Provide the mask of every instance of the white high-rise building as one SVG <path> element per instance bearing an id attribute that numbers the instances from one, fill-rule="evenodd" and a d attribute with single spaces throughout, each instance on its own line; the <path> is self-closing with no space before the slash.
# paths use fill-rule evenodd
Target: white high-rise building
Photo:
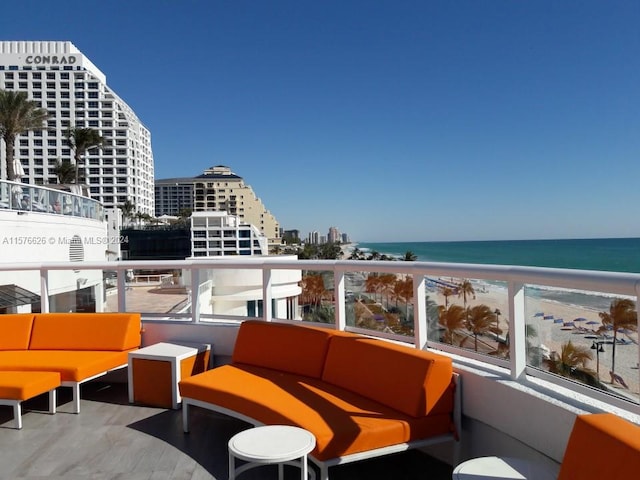
<path id="1" fill-rule="evenodd" d="M 96 129 L 104 139 L 103 145 L 87 151 L 83 159 L 86 180 L 91 197 L 103 203 L 106 208 L 120 206 L 128 200 L 142 213 L 154 215 L 154 167 L 150 132 L 140 121 L 133 111 L 106 83 L 106 76 L 69 41 L 1 41 L 0 46 L 0 89 L 23 92 L 51 114 L 44 130 L 23 133 L 16 137 L 15 156 L 21 163 L 25 173 L 20 180 L 25 183 L 40 184 L 58 183 L 54 168 L 59 160 L 75 160 L 66 138 L 66 130 L 71 127 Z M 0 165 L 3 178 L 6 173 L 4 142 L 0 141 Z"/>

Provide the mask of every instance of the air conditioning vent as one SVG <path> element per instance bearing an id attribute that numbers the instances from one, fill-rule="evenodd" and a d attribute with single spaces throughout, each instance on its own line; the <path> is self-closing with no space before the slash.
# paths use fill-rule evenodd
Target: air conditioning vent
<path id="1" fill-rule="evenodd" d="M 75 234 L 70 240 L 69 249 L 69 260 L 72 262 L 80 262 L 84 260 L 84 250 L 81 237 Z"/>

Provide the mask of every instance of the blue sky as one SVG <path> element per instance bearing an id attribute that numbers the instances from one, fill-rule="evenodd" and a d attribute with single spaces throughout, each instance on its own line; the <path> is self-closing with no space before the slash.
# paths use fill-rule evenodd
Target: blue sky
<path id="1" fill-rule="evenodd" d="M 419 241 L 640 236 L 640 1 L 568 0 L 315 1 L 175 0 L 48 1 L 20 0 L 0 17 L 2 40 L 70 40 L 106 74 L 108 83 L 135 111 L 152 133 L 156 178 L 196 175 L 211 165 L 225 164 L 247 181 L 284 228 L 325 233 L 334 225 L 357 241 Z"/>

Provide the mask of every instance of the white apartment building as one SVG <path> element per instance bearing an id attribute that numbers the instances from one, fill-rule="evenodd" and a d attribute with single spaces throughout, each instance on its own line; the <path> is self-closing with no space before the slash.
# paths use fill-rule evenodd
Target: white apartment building
<path id="1" fill-rule="evenodd" d="M 90 128 L 97 130 L 104 139 L 103 145 L 87 151 L 83 160 L 86 179 L 91 197 L 99 201 L 106 207 L 116 207 L 129 200 L 140 213 L 154 214 L 154 167 L 150 132 L 140 121 L 133 111 L 107 84 L 105 75 L 69 41 L 1 41 L 0 46 L 0 89 L 25 92 L 30 99 L 51 113 L 44 130 L 17 135 L 14 157 L 22 163 L 24 173 L 21 182 L 35 184 L 47 184 L 58 183 L 54 168 L 58 160 L 74 160 L 65 133 L 69 127 Z M 0 165 L 3 177 L 5 173 L 5 144 L 0 140 Z"/>
<path id="2" fill-rule="evenodd" d="M 193 257 L 210 257 L 244 255 L 250 256 L 263 255 L 268 255 L 268 247 L 267 238 L 253 225 L 242 222 L 240 218 L 223 211 L 194 212 L 191 217 L 191 240 Z"/>
<path id="3" fill-rule="evenodd" d="M 228 166 L 218 165 L 205 170 L 203 174 L 195 177 L 161 179 L 155 181 L 155 208 L 157 216 L 166 215 L 178 215 L 181 210 L 190 209 L 195 212 L 206 212 L 223 211 L 238 217 L 242 222 L 253 225 L 257 228 L 260 234 L 268 238 L 269 243 L 279 244 L 281 240 L 280 226 L 274 215 L 269 212 L 250 186 L 246 184 L 243 178 L 233 173 Z"/>

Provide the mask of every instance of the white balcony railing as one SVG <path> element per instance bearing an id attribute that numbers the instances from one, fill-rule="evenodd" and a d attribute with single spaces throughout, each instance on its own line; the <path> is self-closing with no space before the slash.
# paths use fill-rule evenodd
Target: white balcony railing
<path id="1" fill-rule="evenodd" d="M 412 336 L 400 335 L 391 331 L 365 330 L 368 334 L 411 343 L 417 348 L 437 349 L 460 358 L 506 368 L 512 381 L 526 383 L 528 378 L 537 377 L 638 414 L 640 410 L 638 398 L 640 352 L 637 341 L 637 330 L 626 331 L 625 342 L 618 345 L 607 345 L 607 334 L 600 331 L 592 344 L 618 351 L 617 364 L 626 369 L 626 380 L 629 386 L 626 390 L 612 381 L 608 388 L 594 388 L 551 373 L 543 366 L 529 362 L 532 347 L 527 330 L 537 312 L 532 312 L 530 288 L 542 287 L 567 291 L 597 292 L 603 296 L 631 299 L 637 304 L 640 293 L 640 274 L 602 272 L 526 267 L 417 262 L 296 260 L 274 256 L 257 258 L 168 261 L 87 262 L 32 264 L 0 264 L 0 272 L 39 271 L 41 290 L 41 309 L 45 312 L 49 310 L 48 272 L 64 270 L 74 271 L 97 270 L 116 272 L 117 309 L 125 312 L 127 308 L 131 271 L 159 272 L 180 271 L 189 276 L 191 288 L 187 288 L 186 294 L 191 305 L 200 305 L 199 296 L 212 292 L 203 286 L 208 280 L 202 271 L 220 269 L 261 272 L 262 309 L 261 316 L 268 321 L 274 317 L 272 309 L 272 278 L 281 270 L 325 273 L 332 278 L 332 306 L 334 329 L 362 331 L 348 316 L 347 311 L 352 293 L 349 279 L 352 274 L 393 274 L 400 278 L 412 278 L 413 291 L 406 302 L 407 319 L 412 319 Z M 500 287 L 505 292 L 501 318 L 506 324 L 502 334 L 496 334 L 495 340 L 501 340 L 504 347 L 502 355 L 491 355 L 443 341 L 437 330 L 442 328 L 424 300 L 429 296 L 428 285 L 431 279 L 471 279 Z M 162 314 L 163 319 L 179 319 L 186 323 L 196 324 L 239 319 L 215 315 L 203 315 L 198 308 L 191 308 L 188 314 Z M 573 343 L 589 349 L 593 340 L 576 327 Z M 591 370 L 605 368 L 597 349 L 592 352 L 598 363 L 590 362 Z M 146 321 L 162 321 L 157 315 L 141 311 Z M 608 378 L 608 372 L 602 375 L 598 372 L 596 379 Z"/>

